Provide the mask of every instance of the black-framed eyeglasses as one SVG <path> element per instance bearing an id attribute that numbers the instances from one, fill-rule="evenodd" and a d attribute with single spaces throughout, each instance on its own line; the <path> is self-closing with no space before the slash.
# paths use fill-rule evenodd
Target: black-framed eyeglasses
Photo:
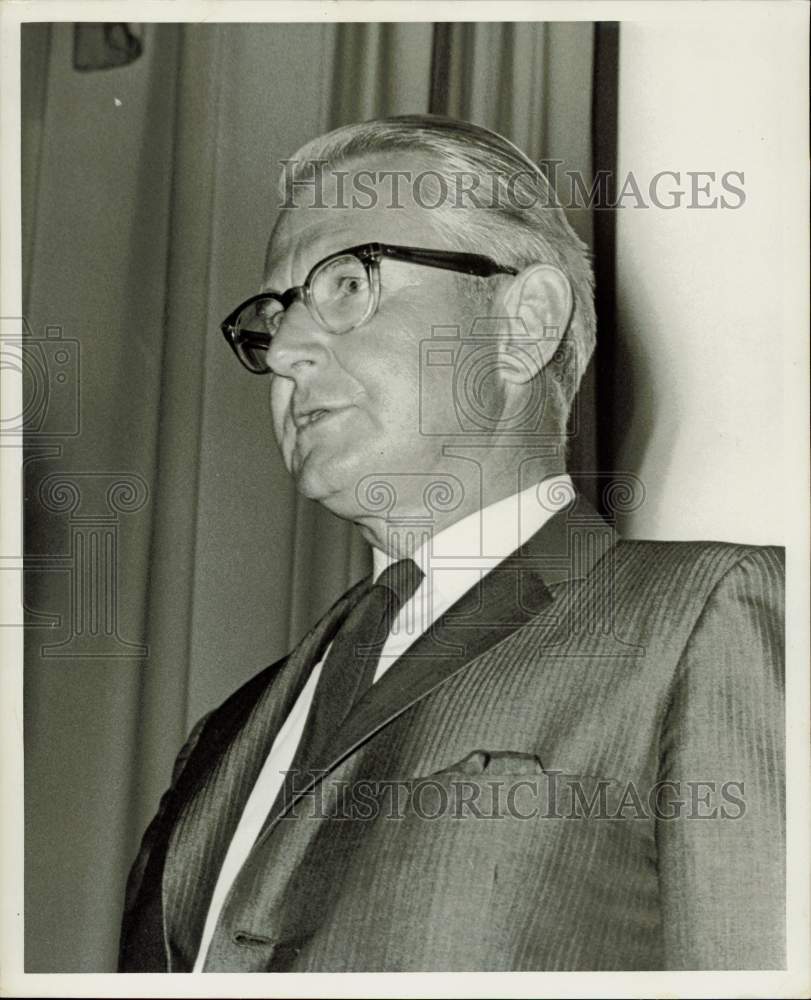
<path id="1" fill-rule="evenodd" d="M 515 268 L 499 264 L 488 256 L 470 253 L 369 243 L 335 252 L 314 265 L 302 285 L 291 288 L 281 293 L 263 292 L 248 298 L 221 323 L 221 331 L 242 364 L 254 374 L 270 373 L 266 353 L 287 309 L 295 302 L 302 301 L 316 322 L 329 332 L 336 334 L 347 333 L 367 321 L 377 310 L 380 298 L 380 262 L 383 258 L 483 277 L 518 273 Z"/>

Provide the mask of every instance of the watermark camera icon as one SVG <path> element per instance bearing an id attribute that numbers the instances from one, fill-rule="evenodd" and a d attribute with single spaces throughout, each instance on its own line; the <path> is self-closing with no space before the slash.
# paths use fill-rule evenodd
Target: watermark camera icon
<path id="1" fill-rule="evenodd" d="M 11 436 L 73 437 L 79 434 L 80 345 L 78 340 L 64 338 L 62 328 L 58 326 L 46 326 L 43 335 L 34 335 L 26 319 L 19 317 L 1 317 L 0 322 L 0 372 L 4 377 L 15 372 L 20 374 L 22 381 L 22 395 L 21 404 L 17 412 L 5 413 L 0 420 L 0 435 Z"/>
<path id="2" fill-rule="evenodd" d="M 434 326 L 431 337 L 420 342 L 420 432 L 427 436 L 485 436 L 497 431 L 518 437 L 532 436 L 535 440 L 544 433 L 544 417 L 555 389 L 551 380 L 561 383 L 571 377 L 572 353 L 566 344 L 559 345 L 551 362 L 544 366 L 541 346 L 535 338 L 528 335 L 522 322 L 516 318 L 478 317 L 473 322 L 468 334 L 463 336 L 459 326 Z M 488 402 L 497 380 L 502 377 L 520 381 L 524 389 L 520 404 L 509 413 L 494 414 Z M 503 333 L 498 328 L 509 323 L 510 359 L 507 363 L 501 346 Z M 437 406 L 437 399 L 452 398 L 453 409 Z"/>

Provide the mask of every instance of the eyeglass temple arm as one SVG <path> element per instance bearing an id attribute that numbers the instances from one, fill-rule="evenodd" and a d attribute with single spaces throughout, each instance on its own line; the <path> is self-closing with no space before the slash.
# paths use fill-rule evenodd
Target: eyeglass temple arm
<path id="1" fill-rule="evenodd" d="M 396 247 L 381 245 L 378 250 L 382 255 L 395 259 L 424 264 L 443 269 L 484 277 L 503 273 L 515 275 L 519 272 L 512 267 L 499 264 L 490 258 L 480 254 L 449 251 L 436 251 L 419 248 Z"/>

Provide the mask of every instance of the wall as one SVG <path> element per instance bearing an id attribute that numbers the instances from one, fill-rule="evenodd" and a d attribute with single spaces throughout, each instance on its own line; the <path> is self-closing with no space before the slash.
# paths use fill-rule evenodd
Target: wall
<path id="1" fill-rule="evenodd" d="M 735 16 L 720 21 L 622 23 L 620 48 L 618 163 L 619 184 L 632 170 L 647 201 L 649 180 L 660 170 L 680 171 L 680 185 L 664 177 L 659 201 L 669 202 L 668 191 L 680 186 L 685 193 L 681 208 L 633 207 L 637 200 L 631 193 L 617 215 L 617 340 L 612 349 L 617 420 L 613 422 L 615 468 L 638 474 L 647 490 L 643 507 L 625 519 L 623 529 L 632 537 L 720 539 L 761 543 L 785 543 L 784 488 L 790 460 L 790 435 L 784 434 L 786 375 L 791 373 L 802 338 L 786 324 L 804 284 L 787 249 L 804 216 L 792 193 L 805 200 L 804 163 L 796 158 L 804 140 L 796 131 L 803 118 L 797 79 L 785 69 L 804 63 L 774 58 L 806 44 L 806 33 L 782 22 L 774 26 L 762 6 L 748 14 L 738 6 Z M 721 190 L 720 177 L 727 171 L 742 171 L 745 202 L 740 208 L 689 208 L 693 199 L 688 171 L 716 171 L 716 183 L 698 199 L 703 205 L 722 193 L 735 205 L 741 198 Z"/>

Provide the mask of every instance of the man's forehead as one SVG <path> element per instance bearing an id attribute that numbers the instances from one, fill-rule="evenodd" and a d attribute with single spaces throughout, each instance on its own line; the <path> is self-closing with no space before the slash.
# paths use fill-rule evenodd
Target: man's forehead
<path id="1" fill-rule="evenodd" d="M 346 246 L 350 245 L 346 240 L 353 240 L 358 227 L 349 216 L 349 211 L 333 208 L 316 211 L 304 208 L 284 209 L 273 230 L 269 241 L 267 261 L 268 267 L 277 264 L 281 265 L 291 254 L 312 256 L 317 255 L 329 244 L 337 241 Z"/>
<path id="2" fill-rule="evenodd" d="M 276 267 L 283 267 L 294 256 L 296 262 L 305 260 L 311 264 L 335 250 L 368 242 L 380 242 L 422 245 L 438 249 L 451 248 L 437 227 L 436 211 L 416 203 L 410 179 L 426 167 L 413 157 L 393 161 L 388 157 L 375 157 L 364 163 L 324 169 L 320 207 L 313 206 L 314 196 L 312 188 L 306 189 L 290 207 L 283 209 L 271 235 L 266 260 L 266 276 Z M 390 176 L 395 169 L 404 172 L 400 179 Z"/>

